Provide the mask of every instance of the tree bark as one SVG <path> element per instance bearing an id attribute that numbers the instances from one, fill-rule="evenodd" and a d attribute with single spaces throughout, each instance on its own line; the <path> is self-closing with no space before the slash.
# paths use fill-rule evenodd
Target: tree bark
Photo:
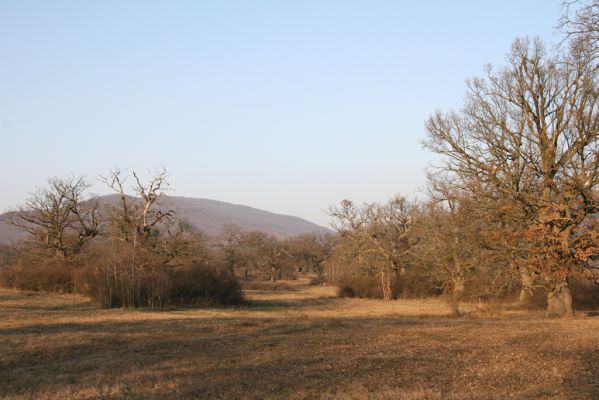
<path id="1" fill-rule="evenodd" d="M 459 299 L 463 296 L 465 289 L 465 284 L 463 280 L 461 279 L 457 279 L 459 280 L 454 281 L 453 291 L 453 295 L 455 299 Z"/>
<path id="2" fill-rule="evenodd" d="M 383 271 L 385 270 L 381 271 L 381 282 L 383 294 L 383 300 L 389 301 L 392 297 L 391 280 L 391 273 L 388 271 Z"/>
<path id="3" fill-rule="evenodd" d="M 572 297 L 567 280 L 565 280 L 554 283 L 552 288 L 548 291 L 547 302 L 546 316 L 551 317 L 573 317 L 574 315 L 572 304 Z"/>
<path id="4" fill-rule="evenodd" d="M 521 281 L 521 288 L 519 298 L 519 303 L 524 304 L 530 302 L 534 294 L 533 283 L 533 276 L 528 272 L 530 271 L 522 270 L 520 271 Z"/>

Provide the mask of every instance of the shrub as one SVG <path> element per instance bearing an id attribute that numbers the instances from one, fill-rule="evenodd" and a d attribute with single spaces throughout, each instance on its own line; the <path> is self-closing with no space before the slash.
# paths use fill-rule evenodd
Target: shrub
<path id="1" fill-rule="evenodd" d="M 133 307 L 164 308 L 174 306 L 232 305 L 243 303 L 243 296 L 240 286 L 234 275 L 220 271 L 212 266 L 197 263 L 176 268 L 169 268 L 161 266 L 147 267 L 131 273 L 123 273 L 131 270 L 121 266 L 116 270 L 120 273 L 113 273 L 111 269 L 103 268 L 90 268 L 86 274 L 85 289 L 86 294 L 106 308 L 117 307 Z"/>
<path id="2" fill-rule="evenodd" d="M 337 292 L 337 296 L 340 297 L 344 298 L 345 297 L 352 298 L 356 297 L 356 295 L 353 289 L 349 283 L 342 283 L 338 288 Z"/>
<path id="3" fill-rule="evenodd" d="M 371 276 L 355 276 L 353 277 L 345 277 L 340 283 L 338 291 L 338 296 L 343 297 L 348 297 L 371 298 L 382 299 L 383 295 L 379 278 Z"/>
<path id="4" fill-rule="evenodd" d="M 171 275 L 171 284 L 169 296 L 172 302 L 178 305 L 234 305 L 243 303 L 243 296 L 239 282 L 233 274 L 225 273 L 214 268 L 198 264 L 197 264 L 178 270 Z"/>
<path id="5" fill-rule="evenodd" d="M 133 307 L 162 308 L 177 306 L 233 305 L 242 303 L 244 299 L 239 283 L 233 275 L 219 270 L 209 265 L 193 264 L 176 268 L 168 268 L 161 266 L 155 266 L 134 269 L 124 264 L 119 264 L 114 268 L 103 265 L 89 266 L 83 268 L 63 262 L 40 263 L 36 262 L 26 266 L 12 266 L 0 270 L 0 283 L 5 287 L 26 291 L 38 291 L 64 293 L 83 293 L 106 308 L 123 307 Z"/>

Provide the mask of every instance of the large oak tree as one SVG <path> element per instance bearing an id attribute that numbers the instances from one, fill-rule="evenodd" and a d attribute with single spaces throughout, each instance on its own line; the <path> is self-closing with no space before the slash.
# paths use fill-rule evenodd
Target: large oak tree
<path id="1" fill-rule="evenodd" d="M 548 292 L 548 315 L 572 315 L 571 294 L 568 285 L 568 278 L 588 266 L 588 259 L 598 251 L 597 233 L 588 222 L 591 215 L 599 210 L 596 192 L 599 182 L 599 112 L 597 62 L 577 46 L 555 54 L 548 52 L 540 41 L 516 40 L 508 57 L 508 65 L 497 71 L 489 68 L 486 78 L 470 80 L 467 85 L 466 103 L 460 112 L 435 113 L 426 123 L 428 135 L 425 147 L 444 156 L 444 163 L 438 168 L 462 189 L 513 208 L 524 223 L 524 228 L 513 234 L 527 245 L 528 252 L 517 261 L 534 273 Z"/>

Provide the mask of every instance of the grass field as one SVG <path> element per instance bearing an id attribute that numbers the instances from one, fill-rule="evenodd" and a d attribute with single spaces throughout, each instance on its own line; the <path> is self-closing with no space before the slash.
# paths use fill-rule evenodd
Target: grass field
<path id="1" fill-rule="evenodd" d="M 0 397 L 10 399 L 140 399 L 157 398 L 180 399 L 236 398 L 415 399 L 503 399 L 507 398 L 586 399 L 599 398 L 599 318 L 586 313 L 570 320 L 546 319 L 538 312 L 509 312 L 493 313 L 473 306 L 463 315 L 456 318 L 441 300 L 400 300 L 388 303 L 372 300 L 334 298 L 334 287 L 307 286 L 306 281 L 289 282 L 296 290 L 283 292 L 251 291 L 247 296 L 254 301 L 250 306 L 228 309 L 178 310 L 158 312 L 100 309 L 81 297 L 0 291 Z"/>

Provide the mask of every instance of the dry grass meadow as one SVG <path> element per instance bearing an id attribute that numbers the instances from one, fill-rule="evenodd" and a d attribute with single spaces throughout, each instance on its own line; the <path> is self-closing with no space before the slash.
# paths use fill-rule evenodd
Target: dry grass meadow
<path id="1" fill-rule="evenodd" d="M 294 290 L 285 292 L 249 291 L 252 306 L 227 309 L 188 309 L 157 312 L 101 309 L 81 297 L 0 291 L 0 397 L 7 399 L 209 399 L 265 399 L 274 398 L 297 399 L 502 399 L 509 398 L 586 399 L 599 398 L 599 318 L 587 313 L 570 320 L 545 319 L 541 313 L 528 311 L 494 313 L 473 305 L 461 316 L 453 316 L 448 306 L 440 300 L 401 300 L 388 303 L 372 300 L 335 298 L 333 287 L 309 286 L 305 281 L 289 282 Z"/>

